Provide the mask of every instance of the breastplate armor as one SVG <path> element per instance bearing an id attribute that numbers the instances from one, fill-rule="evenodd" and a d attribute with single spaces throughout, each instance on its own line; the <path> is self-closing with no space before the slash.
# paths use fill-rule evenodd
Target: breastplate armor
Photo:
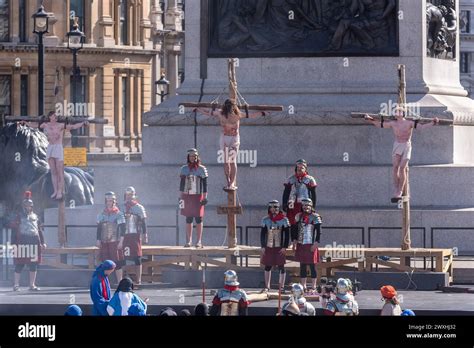
<path id="1" fill-rule="evenodd" d="M 239 314 L 238 307 L 239 309 L 239 304 L 236 302 L 227 302 L 221 304 L 221 311 L 220 315 L 223 316 L 238 316 Z"/>
<path id="2" fill-rule="evenodd" d="M 195 175 L 187 175 L 185 181 L 185 187 L 184 192 L 188 194 L 201 194 L 200 189 L 201 185 L 200 184 L 201 178 Z"/>
<path id="3" fill-rule="evenodd" d="M 126 234 L 132 234 L 139 233 L 138 228 L 139 217 L 137 215 L 133 214 L 127 214 L 125 215 L 126 221 Z"/>
<path id="4" fill-rule="evenodd" d="M 281 230 L 282 229 L 273 227 L 269 229 L 268 228 L 267 247 L 272 248 L 277 248 L 282 246 L 281 234 Z"/>
<path id="5" fill-rule="evenodd" d="M 298 225 L 298 243 L 301 244 L 313 244 L 312 238 L 312 234 L 314 227 L 312 224 L 306 224 L 302 222 L 301 221 Z"/>
<path id="6" fill-rule="evenodd" d="M 101 241 L 104 242 L 113 242 L 117 241 L 116 230 L 117 232 L 117 223 L 113 222 L 104 222 L 103 224 L 102 222 L 101 237 Z"/>
<path id="7" fill-rule="evenodd" d="M 31 236 L 37 236 L 39 235 L 38 226 L 38 218 L 36 214 L 31 214 L 29 215 L 21 218 L 20 225 L 20 232 L 22 235 Z"/>

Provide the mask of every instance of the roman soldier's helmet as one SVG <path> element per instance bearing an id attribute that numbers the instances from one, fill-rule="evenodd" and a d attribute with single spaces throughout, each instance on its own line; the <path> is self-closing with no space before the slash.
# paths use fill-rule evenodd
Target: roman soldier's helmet
<path id="1" fill-rule="evenodd" d="M 280 204 L 278 200 L 273 200 L 269 202 L 268 203 L 268 208 L 273 208 L 271 207 L 279 209 L 280 208 Z"/>
<path id="2" fill-rule="evenodd" d="M 351 285 L 348 280 L 343 278 L 339 278 L 337 282 L 336 288 L 336 292 L 339 294 L 346 294 L 351 289 Z"/>
<path id="3" fill-rule="evenodd" d="M 34 205 L 32 198 L 32 193 L 29 191 L 25 191 L 24 194 L 24 198 L 22 203 L 24 208 L 29 207 L 33 207 Z"/>
<path id="4" fill-rule="evenodd" d="M 311 206 L 312 208 L 313 203 L 311 199 L 309 198 L 305 198 L 301 200 L 302 207 L 307 206 Z"/>
<path id="5" fill-rule="evenodd" d="M 292 284 L 291 292 L 293 296 L 294 299 L 297 300 L 302 297 L 303 297 L 304 293 L 304 289 L 302 285 L 298 283 L 293 283 L 295 284 Z"/>
<path id="6" fill-rule="evenodd" d="M 232 286 L 238 286 L 239 284 L 237 274 L 236 272 L 232 270 L 229 270 L 224 273 L 224 277 L 225 285 Z"/>
<path id="7" fill-rule="evenodd" d="M 195 155 L 197 157 L 197 161 L 199 161 L 200 157 L 199 159 L 199 153 L 197 149 L 196 148 L 192 148 L 188 150 L 187 151 L 187 160 L 189 163 L 189 158 L 191 155 Z"/>
<path id="8" fill-rule="evenodd" d="M 107 192 L 105 195 L 105 203 L 107 203 L 107 200 L 113 199 L 115 204 L 117 201 L 116 194 L 113 192 Z"/>
<path id="9" fill-rule="evenodd" d="M 299 165 L 303 165 L 306 170 L 308 166 L 307 163 L 307 161 L 303 159 L 298 159 L 300 160 L 297 160 L 295 164 L 296 165 L 295 167 L 295 171 L 297 167 Z"/>
<path id="10" fill-rule="evenodd" d="M 126 197 L 126 196 L 130 194 L 132 195 L 132 199 L 135 199 L 136 195 L 136 191 L 134 187 L 130 186 L 125 189 L 125 199 Z"/>

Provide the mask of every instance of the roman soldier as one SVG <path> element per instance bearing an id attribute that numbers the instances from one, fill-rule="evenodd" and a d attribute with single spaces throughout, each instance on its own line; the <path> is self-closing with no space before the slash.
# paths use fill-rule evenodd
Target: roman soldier
<path id="1" fill-rule="evenodd" d="M 15 272 L 14 273 L 14 284 L 13 291 L 20 291 L 20 278 L 23 268 L 28 264 L 29 272 L 29 281 L 30 285 L 29 289 L 32 291 L 37 291 L 41 289 L 35 285 L 38 267 L 40 265 L 42 252 L 46 247 L 43 234 L 43 228 L 39 218 L 33 211 L 34 204 L 30 190 L 24 193 L 24 199 L 22 205 L 22 211 L 16 217 L 14 221 L 9 224 L 9 227 L 12 228 L 11 244 L 16 246 L 17 253 L 14 257 Z M 26 251 L 26 256 L 22 253 Z"/>
<path id="2" fill-rule="evenodd" d="M 124 214 L 119 209 L 117 206 L 117 200 L 114 192 L 109 192 L 105 194 L 105 209 L 98 215 L 97 222 L 97 246 L 100 250 L 100 259 L 102 262 L 109 260 L 113 261 L 116 265 L 116 270 L 117 281 L 120 282 L 123 274 L 122 268 L 125 264 L 123 252 L 124 238 L 126 227 L 126 222 Z"/>
<path id="3" fill-rule="evenodd" d="M 261 244 L 262 252 L 261 263 L 265 268 L 265 287 L 262 292 L 267 292 L 270 290 L 271 278 L 271 271 L 273 266 L 277 266 L 279 270 L 279 288 L 284 290 L 285 280 L 285 275 L 286 249 L 288 248 L 290 236 L 290 226 L 288 220 L 280 209 L 280 205 L 277 200 L 273 200 L 268 203 L 268 215 L 262 219 L 261 238 Z"/>
<path id="4" fill-rule="evenodd" d="M 291 233 L 293 244 L 293 250 L 296 250 L 295 255 L 295 260 L 300 263 L 300 281 L 306 292 L 307 274 L 307 269 L 309 266 L 312 280 L 312 292 L 316 291 L 317 274 L 315 265 L 319 262 L 319 257 L 318 244 L 320 241 L 322 220 L 319 214 L 315 213 L 312 200 L 308 198 L 304 198 L 301 202 L 301 210 L 295 217 L 295 222 L 291 227 Z"/>
<path id="5" fill-rule="evenodd" d="M 283 209 L 286 213 L 291 225 L 295 224 L 294 218 L 301 210 L 301 203 L 303 199 L 312 199 L 314 209 L 316 205 L 316 190 L 317 184 L 315 178 L 311 176 L 307 173 L 307 162 L 303 159 L 301 159 L 296 162 L 295 170 L 295 174 L 289 177 L 287 181 L 284 185 L 285 187 L 283 195 Z"/>
<path id="6" fill-rule="evenodd" d="M 328 301 L 324 310 L 324 314 L 328 316 L 357 316 L 359 313 L 359 307 L 357 301 L 356 301 L 352 292 L 352 286 L 350 280 L 341 278 L 337 280 L 336 290 L 336 294 L 335 298 Z"/>
<path id="7" fill-rule="evenodd" d="M 206 167 L 201 164 L 198 151 L 195 148 L 188 150 L 187 157 L 187 165 L 185 165 L 181 168 L 180 177 L 180 186 L 181 198 L 180 200 L 181 214 L 186 217 L 186 235 L 187 239 L 185 247 L 190 247 L 192 243 L 193 218 L 196 223 L 197 235 L 197 242 L 195 246 L 198 248 L 202 248 L 203 219 L 204 215 L 204 206 L 208 203 L 207 196 L 207 183 L 208 173 Z"/>
<path id="8" fill-rule="evenodd" d="M 225 285 L 223 289 L 219 289 L 212 302 L 212 306 L 210 310 L 210 316 L 248 316 L 248 307 L 250 303 L 244 290 L 240 289 L 238 279 L 236 272 L 232 270 L 229 270 L 224 273 L 224 279 Z"/>
<path id="9" fill-rule="evenodd" d="M 285 316 L 290 316 L 301 315 L 301 313 L 305 313 L 309 316 L 316 316 L 316 311 L 313 305 L 307 301 L 304 295 L 304 287 L 300 284 L 296 283 L 292 285 L 292 291 L 291 289 L 292 294 L 289 299 L 287 303 L 283 305 L 282 310 L 282 314 Z"/>
<path id="10" fill-rule="evenodd" d="M 142 242 L 146 244 L 148 241 L 146 221 L 147 217 L 145 209 L 137 200 L 135 187 L 126 188 L 124 196 L 125 202 L 121 210 L 124 214 L 126 223 L 123 244 L 124 257 L 125 261 L 130 260 L 134 262 L 137 286 L 141 284 L 142 268 Z"/>

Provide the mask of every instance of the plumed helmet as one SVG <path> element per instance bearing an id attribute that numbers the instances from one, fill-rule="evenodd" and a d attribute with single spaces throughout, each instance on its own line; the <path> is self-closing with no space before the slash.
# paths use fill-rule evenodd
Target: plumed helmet
<path id="1" fill-rule="evenodd" d="M 273 200 L 268 202 L 268 206 L 269 208 L 273 207 L 278 209 L 279 207 L 280 209 L 280 204 L 278 200 Z"/>
<path id="2" fill-rule="evenodd" d="M 231 270 L 227 270 L 224 274 L 224 279 L 225 285 L 233 286 L 237 286 L 239 285 L 237 273 L 235 271 Z"/>
<path id="3" fill-rule="evenodd" d="M 115 203 L 117 200 L 116 195 L 115 193 L 110 191 L 105 194 L 105 202 L 106 204 L 107 200 L 109 200 L 113 199 Z"/>
<path id="4" fill-rule="evenodd" d="M 308 206 L 306 205 L 312 206 L 313 204 L 312 200 L 309 198 L 303 198 L 301 201 L 302 206 Z"/>
<path id="5" fill-rule="evenodd" d="M 339 278 L 337 282 L 336 288 L 336 292 L 339 294 L 344 294 L 350 291 L 350 284 L 347 279 L 341 278 Z"/>
<path id="6" fill-rule="evenodd" d="M 23 207 L 33 207 L 34 205 L 32 198 L 32 194 L 31 191 L 26 191 L 24 192 Z"/>

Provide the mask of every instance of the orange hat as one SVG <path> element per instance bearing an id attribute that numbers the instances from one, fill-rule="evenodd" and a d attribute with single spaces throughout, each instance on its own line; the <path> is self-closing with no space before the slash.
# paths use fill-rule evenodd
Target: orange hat
<path id="1" fill-rule="evenodd" d="M 394 287 L 393 287 L 389 285 L 388 286 L 384 286 L 380 289 L 382 296 L 383 297 L 387 299 L 391 299 L 398 295 Z"/>

